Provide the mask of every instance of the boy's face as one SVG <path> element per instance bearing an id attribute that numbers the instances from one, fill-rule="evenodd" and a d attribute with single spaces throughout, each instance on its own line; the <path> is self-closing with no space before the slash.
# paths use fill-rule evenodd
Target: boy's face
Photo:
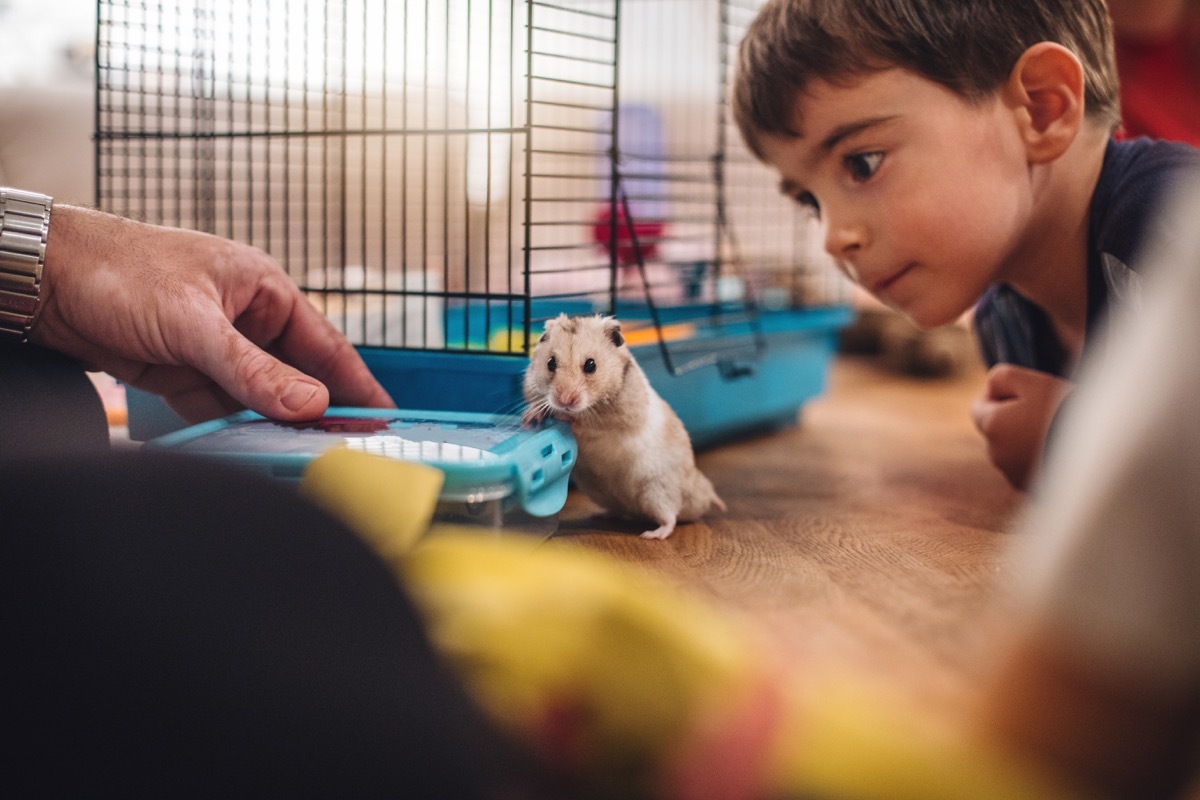
<path id="1" fill-rule="evenodd" d="M 802 202 L 813 202 L 818 210 L 827 249 L 845 273 L 884 302 L 908 316 L 925 329 L 953 321 L 974 305 L 988 285 L 1004 278 L 1024 246 L 1032 201 L 1029 169 L 1013 110 L 1006 107 L 998 94 L 973 104 L 938 84 L 898 68 L 870 74 L 845 87 L 816 81 L 797 99 L 794 119 L 803 121 L 801 138 L 766 136 L 761 146 L 768 162 L 780 173 L 782 191 Z"/>

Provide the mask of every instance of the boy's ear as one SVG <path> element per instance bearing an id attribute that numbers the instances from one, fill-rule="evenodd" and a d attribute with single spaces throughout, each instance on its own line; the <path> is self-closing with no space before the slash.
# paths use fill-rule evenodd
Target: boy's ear
<path id="1" fill-rule="evenodd" d="M 1076 138 L 1083 123 L 1085 109 L 1083 68 L 1078 58 L 1067 48 L 1052 42 L 1042 42 L 1028 48 L 1013 67 L 1004 91 L 1016 115 L 1028 157 L 1031 163 L 1045 163 L 1060 157 Z"/>

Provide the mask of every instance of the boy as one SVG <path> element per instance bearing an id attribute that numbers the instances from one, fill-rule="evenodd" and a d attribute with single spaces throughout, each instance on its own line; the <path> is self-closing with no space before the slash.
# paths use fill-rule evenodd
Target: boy
<path id="1" fill-rule="evenodd" d="M 1180 144 L 1112 141 L 1120 113 L 1109 18 L 1103 0 L 770 0 L 758 14 L 741 45 L 732 101 L 736 121 L 751 151 L 779 172 L 783 191 L 814 210 L 823 224 L 826 248 L 850 278 L 924 329 L 950 323 L 974 307 L 976 331 L 990 370 L 983 396 L 971 408 L 992 460 L 1014 486 L 1026 489 L 1037 468 L 1050 424 L 1070 385 L 1067 380 L 1109 303 L 1137 292 L 1136 253 L 1175 174 L 1200 162 L 1200 153 Z"/>

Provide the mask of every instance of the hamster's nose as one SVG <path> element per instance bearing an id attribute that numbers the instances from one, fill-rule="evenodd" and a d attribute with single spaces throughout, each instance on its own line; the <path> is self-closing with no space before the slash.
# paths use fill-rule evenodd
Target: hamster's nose
<path id="1" fill-rule="evenodd" d="M 572 410 L 579 402 L 579 392 L 576 390 L 560 390 L 556 392 L 556 400 L 560 406 L 567 410 Z"/>

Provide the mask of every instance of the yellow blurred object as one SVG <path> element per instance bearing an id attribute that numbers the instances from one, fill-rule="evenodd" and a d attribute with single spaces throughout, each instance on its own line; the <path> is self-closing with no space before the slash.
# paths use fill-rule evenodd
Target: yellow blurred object
<path id="1" fill-rule="evenodd" d="M 792 714 L 778 737 L 768 770 L 771 797 L 843 798 L 861 800 L 1076 800 L 1084 797 L 1057 780 L 981 738 L 981 731 L 969 729 L 965 717 L 959 725 L 937 724 L 883 686 L 841 676 L 811 676 L 805 689 L 812 698 L 799 714 Z"/>
<path id="2" fill-rule="evenodd" d="M 328 512 L 341 519 L 360 535 L 386 561 L 395 568 L 399 566 L 400 560 L 428 530 L 444 480 L 444 474 L 434 467 L 338 447 L 325 452 L 313 459 L 305 469 L 299 491 Z"/>
<path id="3" fill-rule="evenodd" d="M 459 533 L 429 536 L 405 560 L 402 570 L 406 584 L 426 616 L 434 643 L 456 664 L 481 704 L 552 760 L 605 785 L 611 793 L 642 790 L 695 734 L 705 719 L 734 717 L 740 701 L 759 685 L 760 670 L 749 642 L 727 619 L 687 595 L 600 554 L 559 544 L 532 548 L 518 540 Z"/>
<path id="4" fill-rule="evenodd" d="M 592 797 L 660 797 L 675 800 L 769 800 L 801 797 L 846 800 L 1066 800 L 1077 796 L 967 731 L 946 731 L 880 688 L 842 676 L 827 678 L 797 670 L 785 676 L 772 670 L 746 626 L 678 587 L 614 558 L 564 542 L 541 544 L 526 537 L 430 523 L 443 478 L 436 468 L 338 448 L 315 459 L 303 477 L 301 491 L 354 528 L 394 569 L 422 614 L 435 647 L 448 659 L 478 702 L 501 726 L 520 737 L 548 765 L 583 785 Z"/>
<path id="5" fill-rule="evenodd" d="M 456 668 L 480 704 L 554 764 L 602 789 L 597 796 L 643 795 L 668 774 L 693 784 L 706 782 L 689 776 L 714 771 L 727 783 L 759 780 L 757 753 L 764 754 L 771 726 L 759 724 L 760 711 L 771 706 L 769 687 L 750 641 L 732 622 L 698 599 L 602 554 L 565 545 L 539 546 L 523 535 L 505 536 L 458 526 L 430 524 L 443 474 L 429 467 L 340 448 L 312 460 L 301 481 L 301 492 L 349 524 L 395 569 L 423 615 L 434 643 Z M 727 764 L 689 757 L 691 752 L 721 751 L 729 736 L 750 744 L 751 757 Z"/>

